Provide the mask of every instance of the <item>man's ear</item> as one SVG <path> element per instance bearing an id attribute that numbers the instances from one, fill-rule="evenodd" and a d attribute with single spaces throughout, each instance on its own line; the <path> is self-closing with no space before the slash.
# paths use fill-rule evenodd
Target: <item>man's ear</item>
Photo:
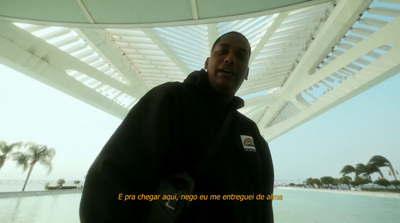
<path id="1" fill-rule="evenodd" d="M 249 79 L 248 78 L 249 72 L 249 68 L 247 68 L 246 77 L 245 75 L 245 80 Z"/>
<path id="2" fill-rule="evenodd" d="M 208 69 L 209 59 L 211 58 L 208 57 L 205 62 L 204 69 Z"/>

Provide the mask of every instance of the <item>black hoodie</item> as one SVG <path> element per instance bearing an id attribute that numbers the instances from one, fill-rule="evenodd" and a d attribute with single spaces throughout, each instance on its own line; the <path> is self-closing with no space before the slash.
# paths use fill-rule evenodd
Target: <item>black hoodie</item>
<path id="1" fill-rule="evenodd" d="M 192 72 L 183 83 L 174 82 L 167 83 L 151 89 L 132 109 L 102 150 L 92 165 L 87 175 L 80 207 L 81 222 L 141 222 L 142 214 L 149 208 L 150 202 L 136 199 L 124 201 L 126 195 L 154 194 L 154 189 L 161 178 L 168 175 L 185 171 L 192 176 L 196 184 L 195 194 L 199 195 L 220 195 L 220 200 L 196 200 L 191 202 L 187 212 L 178 222 L 241 222 L 245 223 L 256 222 L 273 222 L 272 201 L 257 201 L 256 196 L 260 194 L 269 195 L 273 193 L 273 167 L 269 149 L 267 144 L 260 134 L 256 124 L 236 110 L 244 105 L 243 100 L 236 97 L 227 105 L 222 105 L 216 101 L 216 94 L 210 86 L 206 70 Z M 220 149 L 208 165 L 200 170 L 196 169 L 196 163 L 209 148 L 220 129 L 229 111 L 234 111 L 235 115 Z M 255 195 L 251 201 L 239 201 L 244 195 Z M 224 196 L 230 200 L 223 200 Z"/>

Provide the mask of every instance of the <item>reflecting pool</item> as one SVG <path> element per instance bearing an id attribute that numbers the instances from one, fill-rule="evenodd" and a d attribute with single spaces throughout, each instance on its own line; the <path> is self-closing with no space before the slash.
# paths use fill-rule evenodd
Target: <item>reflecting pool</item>
<path id="1" fill-rule="evenodd" d="M 393 223 L 398 223 L 400 218 L 400 198 L 372 196 L 357 195 L 350 193 L 333 193 L 310 190 L 294 190 L 277 188 L 273 194 L 283 195 L 283 199 L 274 201 L 275 222 L 278 223 L 351 223 L 374 223 L 378 222 Z M 8 197 L 0 196 L 0 217 L 2 223 L 79 223 L 79 218 L 78 212 L 81 195 L 80 191 L 75 193 L 61 194 L 24 196 L 18 197 Z"/>

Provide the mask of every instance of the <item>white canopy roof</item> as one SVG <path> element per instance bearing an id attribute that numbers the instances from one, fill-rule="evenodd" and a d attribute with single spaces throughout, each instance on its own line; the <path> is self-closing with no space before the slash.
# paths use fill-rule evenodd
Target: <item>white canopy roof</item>
<path id="1" fill-rule="evenodd" d="M 236 94 L 245 99 L 246 106 L 240 111 L 256 122 L 265 138 L 269 140 L 322 113 L 357 94 L 400 72 L 400 0 L 373 1 L 369 0 L 310 1 L 292 0 L 263 1 L 259 0 L 242 1 L 222 0 L 171 0 L 167 1 L 139 0 L 100 1 L 94 0 L 59 1 L 44 0 L 0 0 L 0 62 L 122 119 L 133 106 L 149 89 L 168 81 L 182 81 L 191 71 L 201 69 L 213 43 L 218 36 L 229 31 L 239 31 L 248 37 L 252 48 L 249 79 Z"/>

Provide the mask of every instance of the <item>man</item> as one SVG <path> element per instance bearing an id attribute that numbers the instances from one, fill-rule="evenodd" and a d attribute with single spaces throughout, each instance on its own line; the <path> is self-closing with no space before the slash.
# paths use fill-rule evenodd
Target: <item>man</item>
<path id="1" fill-rule="evenodd" d="M 256 222 L 273 222 L 272 201 L 255 199 L 258 194 L 268 195 L 273 193 L 273 168 L 270 152 L 267 144 L 260 134 L 256 124 L 236 110 L 244 105 L 243 100 L 234 95 L 248 76 L 248 66 L 251 50 L 248 40 L 241 33 L 231 32 L 223 35 L 215 41 L 210 56 L 205 63 L 205 70 L 197 71 L 190 74 L 183 83 L 166 83 L 151 90 L 137 103 L 107 143 L 91 167 L 87 176 L 81 202 L 80 212 L 81 222 L 142 222 L 152 203 L 147 200 L 130 199 L 124 202 L 125 195 L 154 195 L 157 186 L 163 177 L 186 171 L 195 181 L 194 195 L 209 195 L 208 199 L 191 201 L 185 213 L 180 216 L 177 222 L 241 222 L 245 223 Z M 205 158 L 205 154 L 213 154 L 207 161 L 200 164 Z M 217 137 L 220 143 L 215 147 Z M 246 197 L 251 200 L 239 200 Z M 211 200 L 211 195 L 215 195 Z"/>

